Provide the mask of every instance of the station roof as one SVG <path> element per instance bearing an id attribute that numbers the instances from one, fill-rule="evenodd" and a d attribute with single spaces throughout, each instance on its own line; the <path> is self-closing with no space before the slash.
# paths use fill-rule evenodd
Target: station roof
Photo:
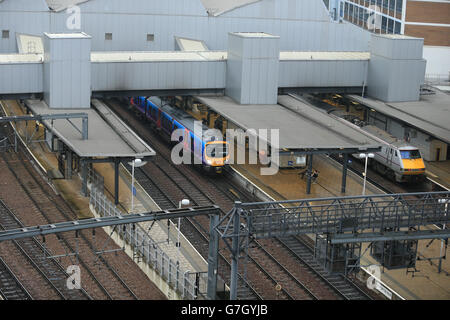
<path id="1" fill-rule="evenodd" d="M 36 100 L 27 100 L 26 103 L 34 114 L 88 113 L 88 126 L 89 138 L 86 140 L 82 140 L 81 133 L 74 128 L 67 120 L 53 120 L 53 127 L 50 120 L 43 121 L 47 128 L 52 128 L 54 133 L 60 139 L 80 157 L 85 157 L 100 158 L 105 157 L 132 158 L 136 157 L 141 158 L 155 155 L 155 151 L 144 142 L 137 136 L 108 108 L 100 102 L 95 100 L 92 103 L 96 106 L 97 112 L 94 108 L 86 109 L 50 109 L 44 101 Z M 81 131 L 82 126 L 81 119 L 70 119 Z"/>
<path id="2" fill-rule="evenodd" d="M 280 139 L 279 149 L 301 150 L 308 149 L 318 150 L 319 149 L 327 150 L 342 149 L 357 149 L 362 150 L 379 148 L 380 144 L 366 135 L 342 123 L 304 103 L 289 96 L 278 96 L 278 104 L 272 105 L 239 105 L 230 98 L 226 97 L 196 97 L 197 100 L 209 106 L 211 109 L 220 114 L 244 130 L 253 129 L 279 129 Z"/>
<path id="3" fill-rule="evenodd" d="M 420 100 L 411 102 L 403 102 L 387 103 L 371 98 L 362 98 L 361 96 L 351 95 L 349 97 L 358 102 L 390 117 L 397 119 L 425 132 L 447 143 L 450 143 L 450 95 L 435 89 L 435 94 L 425 95 L 421 95 Z"/>
<path id="4" fill-rule="evenodd" d="M 168 61 L 214 61 L 227 60 L 229 54 L 225 51 L 204 51 L 198 50 L 200 45 L 197 44 L 192 46 L 191 50 L 163 52 L 153 51 L 128 52 L 124 51 L 112 52 L 91 52 L 91 62 L 145 62 Z M 280 54 L 280 61 L 297 61 L 324 60 L 328 61 L 357 60 L 370 60 L 370 52 L 321 52 L 299 51 L 282 51 Z"/>

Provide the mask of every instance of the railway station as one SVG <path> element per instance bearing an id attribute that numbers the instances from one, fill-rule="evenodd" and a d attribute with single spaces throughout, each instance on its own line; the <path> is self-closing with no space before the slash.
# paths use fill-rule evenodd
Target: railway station
<path id="1" fill-rule="evenodd" d="M 383 11 L 363 6 L 358 12 L 369 20 L 361 25 L 342 13 L 348 1 L 280 0 L 170 0 L 161 2 L 105 0 L 0 0 L 0 265 L 0 299 L 5 300 L 392 300 L 450 300 L 450 266 L 447 257 L 450 191 L 450 142 L 449 79 L 430 84 L 426 75 L 438 64 L 429 58 L 428 37 L 417 37 L 394 25 L 390 28 Z"/>

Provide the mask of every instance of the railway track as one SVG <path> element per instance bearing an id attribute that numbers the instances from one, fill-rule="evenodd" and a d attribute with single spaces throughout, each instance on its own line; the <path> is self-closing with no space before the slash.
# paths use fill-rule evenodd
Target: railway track
<path id="1" fill-rule="evenodd" d="M 239 189 L 222 177 L 210 177 L 196 173 L 192 167 L 183 165 L 175 166 L 171 164 L 170 155 L 166 145 L 149 133 L 145 125 L 138 121 L 131 113 L 114 101 L 108 101 L 107 104 L 131 126 L 137 130 L 141 137 L 152 145 L 158 153 L 156 159 L 140 169 L 136 178 L 139 182 L 145 174 L 142 184 L 152 186 L 146 192 L 168 205 L 175 206 L 181 199 L 188 198 L 195 205 L 208 205 L 213 203 L 219 205 L 224 213 L 232 208 L 235 200 L 252 201 L 247 197 L 241 195 Z M 292 254 L 287 254 L 290 250 L 282 246 L 269 253 L 265 246 L 254 240 L 249 251 L 247 270 L 241 270 L 242 275 L 247 271 L 248 279 L 255 291 L 259 292 L 264 299 L 296 299 L 345 298 L 357 295 L 336 294 L 336 288 L 332 288 L 324 279 L 318 281 L 319 275 L 313 282 L 305 283 L 305 277 L 295 273 L 292 262 L 301 263 L 301 261 Z M 207 221 L 193 223 L 202 225 L 202 233 L 206 233 L 203 237 L 207 237 Z M 284 251 L 283 257 L 288 259 L 292 264 L 287 268 L 286 261 L 279 258 L 280 251 Z M 207 256 L 207 244 L 199 248 L 202 255 Z M 326 287 L 322 292 L 312 292 L 316 286 Z M 229 272 L 222 269 L 221 275 L 227 280 Z M 192 241 L 188 234 L 184 234 L 196 245 L 196 240 Z M 238 297 L 241 298 L 242 293 L 238 292 Z M 282 287 L 278 292 L 274 289 Z M 264 276 L 254 277 L 259 274 Z"/>
<path id="2" fill-rule="evenodd" d="M 59 298 L 65 300 L 83 300 L 92 299 L 84 289 L 78 290 L 71 290 L 67 288 L 66 281 L 69 276 L 61 265 L 56 259 L 50 258 L 51 254 L 44 246 L 34 238 L 28 238 L 23 240 L 13 241 L 14 244 L 20 253 L 20 257 L 16 257 L 14 258 L 19 259 L 30 268 L 36 269 L 43 280 L 47 283 L 47 288 L 54 291 Z M 4 203 L 4 202 L 0 200 L 0 228 L 4 230 L 23 228 L 24 226 Z M 16 286 L 19 290 L 21 286 L 19 282 Z M 25 291 L 22 296 L 29 294 Z"/>
<path id="3" fill-rule="evenodd" d="M 51 247 L 53 252 L 68 252 L 72 254 L 78 252 L 75 260 L 69 257 L 71 264 L 79 264 L 83 275 L 83 284 L 87 284 L 92 290 L 92 295 L 94 299 L 131 299 L 136 301 L 137 297 L 113 267 L 107 262 L 106 258 L 100 255 L 96 254 L 97 250 L 92 242 L 87 238 L 87 231 L 82 231 L 72 236 L 67 234 L 47 237 L 46 246 Z M 24 158 L 22 152 L 25 152 L 21 146 L 20 151 L 17 155 L 5 154 L 1 155 L 11 173 L 13 174 L 23 190 L 25 195 L 28 197 L 37 209 L 39 216 L 34 224 L 44 224 L 72 220 L 76 217 L 72 210 L 67 205 L 61 197 L 54 196 L 52 190 L 41 177 L 37 177 L 36 171 L 32 168 L 29 160 Z M 26 241 L 32 241 L 27 238 Z"/>
<path id="4" fill-rule="evenodd" d="M 32 300 L 32 296 L 25 288 L 12 271 L 0 256 L 0 295 L 3 299 L 8 300 Z"/>

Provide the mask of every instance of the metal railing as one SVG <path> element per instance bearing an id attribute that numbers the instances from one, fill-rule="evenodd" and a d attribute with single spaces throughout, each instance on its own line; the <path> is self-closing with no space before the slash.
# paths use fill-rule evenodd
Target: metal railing
<path id="1" fill-rule="evenodd" d="M 123 240 L 132 248 L 134 257 L 141 259 L 145 262 L 163 278 L 168 283 L 170 287 L 178 292 L 183 299 L 190 300 L 201 298 L 206 291 L 207 281 L 207 273 L 193 273 L 188 270 L 183 270 L 178 263 L 170 258 L 148 234 L 141 226 L 128 224 L 117 227 L 116 231 Z M 123 214 L 116 206 L 111 203 L 103 193 L 95 187 L 92 187 L 90 194 L 90 203 L 102 217 L 115 216 L 122 216 Z"/>

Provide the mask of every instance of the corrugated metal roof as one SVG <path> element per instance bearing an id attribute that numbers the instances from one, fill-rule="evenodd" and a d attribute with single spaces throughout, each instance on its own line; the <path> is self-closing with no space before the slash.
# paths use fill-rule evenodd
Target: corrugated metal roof
<path id="1" fill-rule="evenodd" d="M 154 150 L 138 138 L 132 134 L 130 129 L 119 120 L 111 111 L 103 110 L 104 116 L 93 108 L 87 109 L 50 109 L 43 100 L 26 100 L 27 104 L 34 114 L 81 113 L 79 112 L 87 113 L 89 118 L 88 123 L 89 139 L 82 141 L 80 132 L 71 125 L 68 121 L 62 120 L 52 122 L 49 120 L 44 121 L 47 127 L 51 127 L 56 135 L 80 157 L 134 157 L 155 156 Z M 81 128 L 81 119 L 72 119 L 71 121 L 79 128 Z"/>
<path id="2" fill-rule="evenodd" d="M 221 0 L 200 0 L 210 16 L 218 16 L 224 13 L 240 7 L 242 7 L 250 4 L 253 3 L 261 1 L 262 0 L 225 0 L 227 1 Z"/>
<path id="3" fill-rule="evenodd" d="M 289 96 L 278 96 L 278 102 L 283 105 L 241 105 L 235 102 L 230 97 L 195 97 L 200 101 L 233 122 L 238 126 L 245 130 L 252 129 L 279 129 L 280 148 L 295 149 L 325 149 L 348 148 L 377 148 L 381 144 L 366 135 L 354 129 L 349 127 L 329 116 Z"/>
<path id="4" fill-rule="evenodd" d="M 421 96 L 419 101 L 409 102 L 386 103 L 372 98 L 365 98 L 355 95 L 349 95 L 352 99 L 390 117 L 397 119 L 421 130 L 447 143 L 450 143 L 450 130 L 449 126 L 450 120 L 450 96 L 436 90 L 436 94 Z"/>

